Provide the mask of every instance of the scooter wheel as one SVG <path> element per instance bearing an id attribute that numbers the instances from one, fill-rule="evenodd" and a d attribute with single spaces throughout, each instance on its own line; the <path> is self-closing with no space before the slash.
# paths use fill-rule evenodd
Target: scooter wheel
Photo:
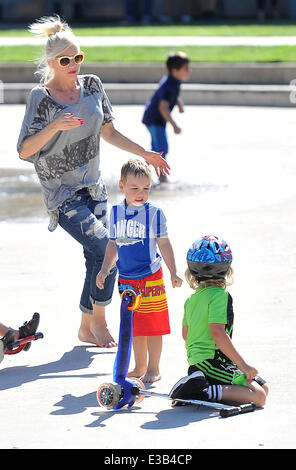
<path id="1" fill-rule="evenodd" d="M 109 383 L 104 383 L 99 386 L 99 387 L 97 391 L 97 400 L 99 404 L 109 410 L 113 409 L 119 402 L 121 393 L 122 391 L 121 387 L 119 384 Z"/>
<path id="2" fill-rule="evenodd" d="M 145 386 L 143 382 L 138 378 L 134 377 L 130 378 L 130 379 L 135 385 L 139 390 L 145 390 Z M 138 394 L 136 399 L 135 402 L 135 404 L 138 404 L 142 402 L 145 397 L 145 395 Z"/>

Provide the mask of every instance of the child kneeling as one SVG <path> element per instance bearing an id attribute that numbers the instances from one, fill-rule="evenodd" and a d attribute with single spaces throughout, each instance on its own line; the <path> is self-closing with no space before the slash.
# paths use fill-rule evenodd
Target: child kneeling
<path id="1" fill-rule="evenodd" d="M 256 368 L 246 363 L 232 343 L 233 319 L 232 296 L 225 290 L 229 283 L 225 280 L 232 277 L 232 252 L 226 242 L 210 234 L 196 241 L 188 251 L 187 258 L 188 268 L 186 272 L 186 279 L 190 287 L 196 291 L 185 301 L 182 334 L 185 341 L 189 366 L 187 376 L 179 380 L 173 387 L 170 393 L 170 398 L 195 399 L 217 402 L 221 401 L 232 404 L 239 404 L 254 402 L 257 407 L 262 407 L 265 403 L 268 389 L 265 381 L 259 376 Z M 174 406 L 181 403 L 172 401 Z"/>

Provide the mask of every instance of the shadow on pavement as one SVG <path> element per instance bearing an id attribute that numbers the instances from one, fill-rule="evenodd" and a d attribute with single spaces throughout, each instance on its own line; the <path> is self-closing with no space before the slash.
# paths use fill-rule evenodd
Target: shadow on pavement
<path id="1" fill-rule="evenodd" d="M 85 378 L 86 377 L 98 377 L 108 374 L 96 374 L 60 375 L 61 372 L 72 371 L 88 368 L 96 355 L 104 354 L 116 354 L 113 352 L 104 352 L 88 351 L 85 349 L 89 346 L 75 346 L 72 350 L 65 353 L 63 355 L 59 360 L 36 366 L 22 366 L 10 367 L 0 370 L 0 390 L 5 390 L 21 386 L 22 384 L 32 382 L 39 379 L 45 379 L 69 377 Z"/>
<path id="2" fill-rule="evenodd" d="M 146 415 L 151 416 L 152 420 L 145 423 L 140 426 L 142 429 L 149 430 L 172 429 L 186 426 L 193 422 L 196 422 L 215 417 L 219 417 L 219 412 L 203 408 L 199 408 L 191 406 L 165 409 L 157 413 L 143 411 L 145 399 L 140 406 L 142 407 L 135 407 L 131 409 L 123 409 L 116 411 L 100 411 L 92 413 L 93 416 L 97 416 L 97 419 L 92 423 L 85 427 L 104 427 L 108 424 L 103 423 L 117 414 L 136 413 L 141 415 Z M 171 406 L 163 404 L 166 406 Z"/>

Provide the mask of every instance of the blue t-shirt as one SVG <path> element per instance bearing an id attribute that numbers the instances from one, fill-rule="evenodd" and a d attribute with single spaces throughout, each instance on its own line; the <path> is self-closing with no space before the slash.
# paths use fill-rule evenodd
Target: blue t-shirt
<path id="1" fill-rule="evenodd" d="M 156 238 L 166 237 L 168 235 L 167 230 L 166 219 L 161 209 L 148 201 L 139 207 L 126 205 L 125 199 L 121 204 L 112 206 L 110 217 L 110 239 L 116 241 L 117 250 L 118 254 L 117 265 L 119 272 L 119 276 L 128 279 L 141 279 L 157 271 L 161 266 L 161 257 L 157 250 Z"/>
<path id="2" fill-rule="evenodd" d="M 164 127 L 167 125 L 165 120 L 159 111 L 159 104 L 161 100 L 168 101 L 170 110 L 172 111 L 177 101 L 180 92 L 180 88 L 181 82 L 171 75 L 170 74 L 161 78 L 157 89 L 149 101 L 147 101 L 142 121 L 146 126 L 152 125 L 156 125 Z"/>

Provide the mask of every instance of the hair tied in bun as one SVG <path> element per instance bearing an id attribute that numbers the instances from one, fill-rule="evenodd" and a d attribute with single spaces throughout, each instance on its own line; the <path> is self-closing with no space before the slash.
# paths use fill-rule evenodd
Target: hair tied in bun
<path id="1" fill-rule="evenodd" d="M 70 29 L 67 23 L 63 22 L 58 15 L 50 17 L 43 17 L 38 20 L 34 23 L 29 26 L 29 31 L 33 34 L 39 35 L 44 35 L 49 38 L 57 33 L 64 31 L 69 31 Z"/>

